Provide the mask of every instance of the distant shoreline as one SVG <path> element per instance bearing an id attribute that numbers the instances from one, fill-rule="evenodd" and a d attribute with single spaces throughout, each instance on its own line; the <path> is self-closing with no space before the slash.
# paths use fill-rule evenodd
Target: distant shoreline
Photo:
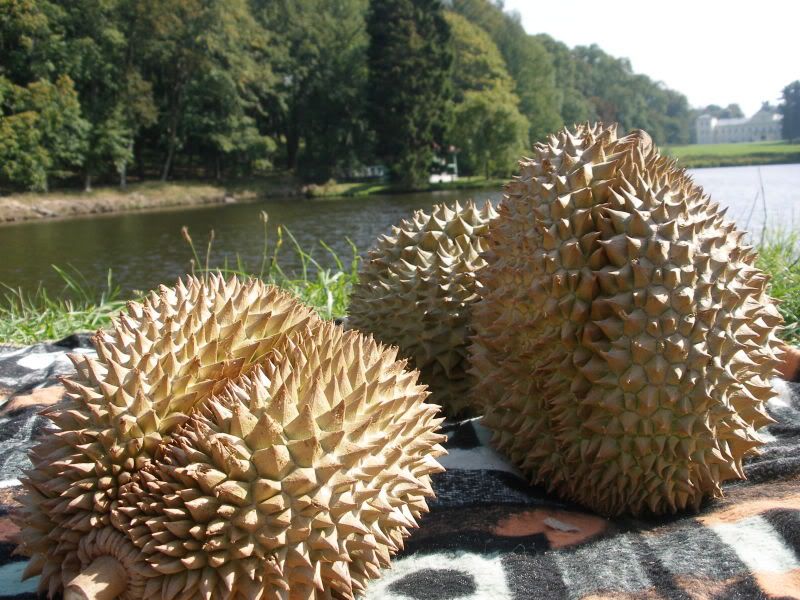
<path id="1" fill-rule="evenodd" d="M 463 178 L 454 182 L 435 184 L 416 190 L 407 190 L 385 183 L 336 183 L 303 185 L 291 176 L 236 181 L 228 185 L 199 182 L 151 182 L 130 184 L 125 190 L 115 187 L 99 187 L 90 192 L 70 190 L 57 190 L 45 193 L 24 193 L 0 196 L 0 226 L 11 225 L 45 219 L 63 219 L 108 214 L 158 210 L 166 208 L 193 207 L 207 205 L 252 202 L 263 199 L 297 197 L 299 201 L 307 199 L 331 199 L 382 194 L 424 192 L 448 190 L 500 189 L 507 179 Z"/>
<path id="2" fill-rule="evenodd" d="M 390 194 L 455 190 L 502 189 L 508 178 L 465 177 L 453 182 L 434 184 L 415 190 L 402 189 L 393 184 L 378 182 L 357 182 L 314 184 L 304 184 L 287 173 L 220 184 L 192 181 L 133 183 L 124 190 L 117 187 L 100 187 L 88 193 L 74 190 L 60 190 L 44 193 L 24 193 L 0 196 L 0 226 L 46 219 L 61 219 L 106 214 L 232 203 L 252 202 L 262 199 L 296 197 L 300 199 L 334 199 L 346 197 L 364 197 L 377 194 Z M 757 143 L 673 146 L 663 148 L 664 154 L 677 158 L 680 166 L 689 169 L 800 163 L 800 145 L 783 142 L 761 142 Z"/>
<path id="3" fill-rule="evenodd" d="M 800 163 L 800 144 L 791 144 L 787 142 L 756 142 L 753 143 L 719 144 L 701 145 L 667 146 L 663 148 L 664 154 L 677 158 L 680 166 L 690 169 L 735 166 L 755 166 L 777 164 L 789 164 Z"/>

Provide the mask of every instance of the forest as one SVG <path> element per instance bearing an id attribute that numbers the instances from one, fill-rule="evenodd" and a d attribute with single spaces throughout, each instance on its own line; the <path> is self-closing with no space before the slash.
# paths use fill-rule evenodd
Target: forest
<path id="1" fill-rule="evenodd" d="M 502 2 L 479 0 L 0 0 L 0 190 L 46 190 L 55 186 L 83 186 L 151 179 L 229 179 L 287 170 L 310 182 L 349 177 L 365 165 L 386 164 L 395 180 L 410 188 L 426 180 L 432 165 L 456 152 L 460 173 L 507 174 L 529 145 L 564 124 L 598 119 L 648 131 L 660 145 L 690 143 L 694 114 L 684 95 L 633 71 L 629 60 L 611 56 L 596 46 L 570 48 L 547 35 L 528 35 L 517 16 L 503 10 Z"/>

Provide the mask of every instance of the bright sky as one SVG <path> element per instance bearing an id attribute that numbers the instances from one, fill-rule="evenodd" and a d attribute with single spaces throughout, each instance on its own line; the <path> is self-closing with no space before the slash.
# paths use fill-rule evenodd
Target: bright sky
<path id="1" fill-rule="evenodd" d="M 784 86 L 800 77 L 800 1 L 796 0 L 660 0 L 505 0 L 505 10 L 519 12 L 527 33 L 546 33 L 569 46 L 597 44 L 612 56 L 629 58 L 635 72 L 645 74 L 686 95 L 691 106 L 739 104 L 748 117 L 766 100 L 776 104 Z"/>

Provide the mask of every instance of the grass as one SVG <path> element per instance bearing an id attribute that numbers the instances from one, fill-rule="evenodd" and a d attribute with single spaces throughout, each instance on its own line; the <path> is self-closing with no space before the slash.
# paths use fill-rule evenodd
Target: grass
<path id="1" fill-rule="evenodd" d="M 380 194 L 404 193 L 419 191 L 461 190 L 495 188 L 499 190 L 509 180 L 504 178 L 487 178 L 480 176 L 471 176 L 467 177 L 460 177 L 457 181 L 433 184 L 414 190 L 410 190 L 390 183 L 368 182 L 351 182 L 339 183 L 332 181 L 318 185 L 309 185 L 304 188 L 307 196 L 312 198 L 335 197 L 359 197 Z"/>
<path id="2" fill-rule="evenodd" d="M 737 143 L 733 144 L 696 144 L 680 146 L 669 146 L 664 149 L 665 153 L 680 160 L 680 165 L 689 168 L 749 165 L 795 163 L 800 162 L 800 144 L 793 144 L 785 141 L 769 142 Z"/>
<path id="3" fill-rule="evenodd" d="M 121 297 L 119 288 L 113 285 L 111 272 L 109 270 L 105 290 L 93 291 L 76 269 L 66 270 L 53 266 L 64 282 L 64 292 L 53 296 L 40 286 L 35 292 L 26 294 L 22 290 L 3 285 L 0 301 L 0 343 L 29 344 L 41 341 L 61 339 L 78 331 L 94 330 L 108 326 L 111 315 L 122 309 L 126 302 Z"/>
<path id="4" fill-rule="evenodd" d="M 306 304 L 313 306 L 323 318 L 330 319 L 345 316 L 350 291 L 357 278 L 359 256 L 355 246 L 351 243 L 352 257 L 346 262 L 324 243 L 320 242 L 321 247 L 333 257 L 336 268 L 327 270 L 308 252 L 302 248 L 288 229 L 279 227 L 276 242 L 270 246 L 267 231 L 267 214 L 262 211 L 261 217 L 264 227 L 264 239 L 262 256 L 259 265 L 247 265 L 238 254 L 233 261 L 225 260 L 220 264 L 213 264 L 214 232 L 210 232 L 202 261 L 188 230 L 184 228 L 181 233 L 191 252 L 191 272 L 197 275 L 214 272 L 243 277 L 258 277 L 293 293 Z M 112 274 L 109 270 L 105 289 L 95 291 L 77 270 L 54 267 L 64 283 L 63 292 L 54 295 L 41 287 L 30 293 L 1 284 L 0 309 L 0 343 L 25 345 L 43 341 L 61 339 L 78 331 L 92 331 L 110 326 L 113 316 L 123 309 L 129 299 L 135 300 L 142 296 L 141 292 L 133 292 L 129 298 L 124 298 L 118 286 L 113 285 Z M 280 256 L 286 241 L 300 259 L 301 267 L 297 275 L 288 274 L 280 266 Z"/>
<path id="5" fill-rule="evenodd" d="M 759 254 L 757 266 L 770 275 L 770 295 L 779 301 L 778 309 L 784 317 L 784 328 L 780 333 L 781 338 L 795 345 L 800 345 L 800 233 L 789 231 L 774 230 L 767 233 L 759 245 Z"/>
<path id="6" fill-rule="evenodd" d="M 216 272 L 243 277 L 257 277 L 288 290 L 316 309 L 323 318 L 330 319 L 345 316 L 350 292 L 357 279 L 359 260 L 357 249 L 351 242 L 352 256 L 346 262 L 322 241 L 320 246 L 333 258 L 335 269 L 326 269 L 308 252 L 302 248 L 288 229 L 279 227 L 276 241 L 271 245 L 267 231 L 268 215 L 262 211 L 263 247 L 259 264 L 248 265 L 239 257 L 215 265 L 213 258 L 214 232 L 210 232 L 206 245 L 199 252 L 187 228 L 181 232 L 191 254 L 191 271 L 197 274 Z M 109 272 L 104 290 L 93 290 L 78 271 L 54 266 L 64 283 L 63 293 L 54 295 L 41 288 L 30 294 L 3 285 L 0 300 L 0 343 L 31 344 L 39 341 L 63 338 L 77 331 L 94 330 L 109 326 L 112 316 L 122 309 L 126 302 Z M 779 301 L 779 309 L 786 323 L 779 336 L 790 343 L 800 345 L 800 232 L 772 230 L 763 236 L 759 244 L 758 267 L 770 274 L 770 294 Z M 286 244 L 300 259 L 301 268 L 295 276 L 287 273 L 280 267 L 280 256 Z"/>

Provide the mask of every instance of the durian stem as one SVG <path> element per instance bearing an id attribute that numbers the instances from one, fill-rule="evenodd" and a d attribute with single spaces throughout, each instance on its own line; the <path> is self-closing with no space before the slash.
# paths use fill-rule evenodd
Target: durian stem
<path id="1" fill-rule="evenodd" d="M 108 555 L 104 555 L 97 558 L 79 574 L 66 584 L 63 599 L 67 600 L 114 600 L 125 590 L 127 582 L 127 574 L 122 564 L 116 559 Z"/>

